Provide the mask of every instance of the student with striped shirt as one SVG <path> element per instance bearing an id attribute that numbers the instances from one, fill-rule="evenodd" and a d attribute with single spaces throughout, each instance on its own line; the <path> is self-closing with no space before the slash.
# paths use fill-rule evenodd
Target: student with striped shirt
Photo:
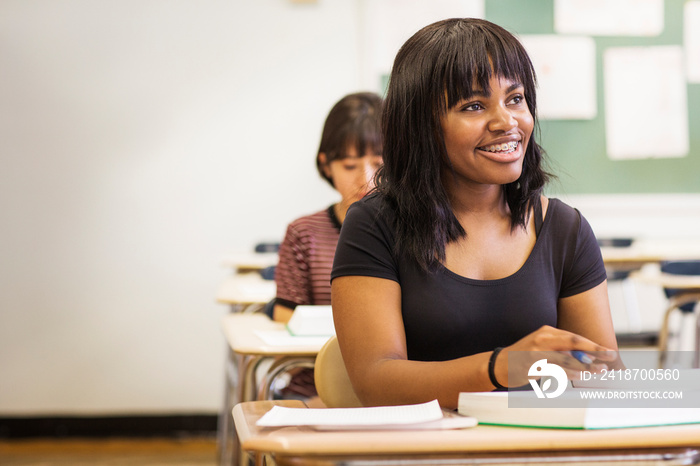
<path id="1" fill-rule="evenodd" d="M 382 140 L 380 123 L 382 100 L 377 94 L 365 92 L 347 95 L 334 105 L 326 118 L 316 159 L 317 171 L 341 196 L 340 201 L 319 212 L 296 219 L 289 225 L 279 251 L 279 261 L 275 273 L 277 292 L 274 306 L 273 317 L 275 321 L 288 322 L 296 305 L 331 305 L 330 276 L 336 247 L 342 223 L 351 204 L 363 198 L 373 186 L 373 176 L 382 163 Z M 283 391 L 284 397 L 312 397 L 316 394 L 312 370 L 302 370 L 294 373 L 287 388 Z"/>
<path id="2" fill-rule="evenodd" d="M 321 211 L 295 220 L 289 225 L 279 251 L 279 262 L 275 272 L 277 291 L 274 309 L 274 320 L 288 322 L 296 305 L 330 305 L 330 274 L 341 226 L 350 205 L 364 197 L 373 186 L 373 177 L 382 162 L 382 143 L 380 123 L 382 99 L 374 93 L 357 93 L 348 95 L 334 105 L 326 119 L 316 160 L 318 172 L 342 196 L 340 201 Z"/>

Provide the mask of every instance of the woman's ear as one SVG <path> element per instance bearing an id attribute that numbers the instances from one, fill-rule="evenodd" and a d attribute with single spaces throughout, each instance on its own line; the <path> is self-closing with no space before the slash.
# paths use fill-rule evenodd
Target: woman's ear
<path id="1" fill-rule="evenodd" d="M 331 173 L 329 165 L 326 154 L 323 152 L 319 152 L 318 157 L 319 165 L 323 171 L 323 172 L 330 180 L 331 176 Z"/>

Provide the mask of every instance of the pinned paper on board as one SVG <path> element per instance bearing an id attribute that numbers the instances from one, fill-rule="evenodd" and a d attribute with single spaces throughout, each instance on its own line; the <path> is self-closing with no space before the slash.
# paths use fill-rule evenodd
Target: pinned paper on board
<path id="1" fill-rule="evenodd" d="M 554 7 L 554 28 L 557 33 L 568 34 L 582 34 L 616 36 L 626 35 L 633 36 L 657 36 L 664 30 L 664 0 L 555 0 Z"/>
<path id="2" fill-rule="evenodd" d="M 684 40 L 687 78 L 689 82 L 696 83 L 700 83 L 700 0 L 694 0 L 686 3 L 684 7 Z"/>
<path id="3" fill-rule="evenodd" d="M 592 119 L 596 117 L 597 111 L 596 87 L 595 43 L 591 37 L 565 37 L 553 35 L 524 35 L 519 38 L 529 54 L 535 68 L 538 81 L 537 102 L 539 119 Z"/>
<path id="4" fill-rule="evenodd" d="M 679 46 L 654 46 L 650 47 L 624 47 L 607 49 L 604 54 L 604 82 L 607 154 L 613 160 L 687 156 L 689 150 L 689 139 L 686 83 L 684 70 L 683 49 Z"/>
<path id="5" fill-rule="evenodd" d="M 363 40 L 362 51 L 365 69 L 363 73 L 366 88 L 374 89 L 382 85 L 382 77 L 389 75 L 396 54 L 405 41 L 422 28 L 434 22 L 448 18 L 461 17 L 469 17 L 484 18 L 485 11 L 484 0 L 432 0 L 428 2 L 421 0 L 372 0 L 364 2 L 364 24 L 360 36 Z M 384 92 L 383 87 L 379 92 Z"/>

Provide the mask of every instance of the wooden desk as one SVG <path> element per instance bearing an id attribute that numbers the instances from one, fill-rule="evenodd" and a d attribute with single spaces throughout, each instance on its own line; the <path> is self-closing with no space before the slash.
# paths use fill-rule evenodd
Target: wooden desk
<path id="1" fill-rule="evenodd" d="M 279 375 L 295 367 L 313 367 L 316 356 L 326 340 L 325 338 L 297 338 L 295 342 L 288 342 L 283 345 L 272 345 L 265 342 L 257 332 L 286 332 L 284 324 L 270 320 L 266 315 L 259 313 L 248 314 L 232 313 L 222 317 L 222 329 L 229 347 L 229 354 L 226 370 L 224 400 L 219 427 L 220 450 L 219 455 L 223 464 L 231 464 L 232 459 L 240 455 L 235 436 L 231 432 L 231 409 L 236 403 L 254 400 L 265 400 L 270 398 L 272 386 Z M 270 361 L 270 365 L 264 373 L 262 379 L 258 382 L 256 372 L 263 361 Z"/>
<path id="2" fill-rule="evenodd" d="M 583 464 L 693 464 L 691 460 L 700 461 L 700 425 L 691 425 L 622 429 L 588 430 L 547 429 L 483 426 L 460 430 L 422 431 L 391 431 L 321 432 L 305 427 L 259 428 L 254 423 L 277 402 L 261 401 L 238 404 L 233 408 L 233 416 L 242 448 L 254 454 L 258 465 L 263 454 L 269 454 L 280 465 L 370 464 L 374 465 L 421 464 Z M 284 406 L 304 408 L 303 402 L 285 402 Z"/>
<path id="3" fill-rule="evenodd" d="M 635 239 L 631 245 L 622 247 L 604 246 L 600 248 L 607 271 L 610 280 L 617 276 L 621 284 L 628 323 L 628 333 L 622 336 L 624 341 L 636 340 L 635 336 L 643 337 L 642 321 L 634 283 L 629 278 L 629 274 L 638 270 L 648 264 L 656 264 L 669 260 L 685 260 L 700 259 L 700 237 L 696 240 L 690 239 Z M 646 339 L 652 341 L 656 340 L 655 333 L 646 332 Z"/>
<path id="4" fill-rule="evenodd" d="M 278 261 L 278 253 L 252 253 L 234 253 L 224 256 L 221 261 L 223 266 L 232 268 L 235 273 L 244 273 L 250 271 L 258 271 L 268 267 L 277 265 Z"/>
<path id="5" fill-rule="evenodd" d="M 619 269 L 629 268 L 631 270 L 638 269 L 643 265 L 649 263 L 659 263 L 668 260 L 677 260 L 700 259 L 700 239 L 692 240 L 648 239 L 635 239 L 630 246 L 624 247 L 611 247 L 607 246 L 601 247 L 601 251 L 604 263 L 609 266 Z"/>
<path id="6" fill-rule="evenodd" d="M 259 272 L 269 267 L 277 265 L 278 259 L 278 253 L 239 253 L 226 255 L 222 260 L 222 265 L 232 269 L 233 274 L 226 278 L 217 291 L 216 298 L 217 302 L 230 305 L 232 312 L 253 312 L 258 310 L 273 299 L 276 294 L 276 285 L 274 280 L 264 280 Z"/>
<path id="7" fill-rule="evenodd" d="M 232 312 L 252 312 L 258 310 L 273 299 L 276 294 L 276 285 L 274 280 L 266 280 L 257 272 L 247 272 L 232 275 L 226 278 L 217 291 L 216 298 L 217 302 L 230 305 Z"/>
<path id="8" fill-rule="evenodd" d="M 629 274 L 632 279 L 666 288 L 678 290 L 678 293 L 669 299 L 669 304 L 664 314 L 661 329 L 659 335 L 659 348 L 660 350 L 659 367 L 665 367 L 667 358 L 668 342 L 670 329 L 669 326 L 671 315 L 681 306 L 687 303 L 700 302 L 700 276 L 688 275 L 680 275 L 664 273 L 656 271 L 652 272 L 644 269 Z M 700 313 L 696 312 L 695 318 L 694 367 L 700 367 Z"/>

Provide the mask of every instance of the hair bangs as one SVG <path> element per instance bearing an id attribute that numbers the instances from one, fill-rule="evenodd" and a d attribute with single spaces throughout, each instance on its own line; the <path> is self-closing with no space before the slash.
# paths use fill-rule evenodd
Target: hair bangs
<path id="1" fill-rule="evenodd" d="M 524 48 L 512 35 L 493 30 L 487 26 L 501 27 L 493 25 L 474 25 L 456 24 L 455 27 L 469 27 L 451 48 L 455 53 L 444 62 L 445 76 L 446 107 L 440 109 L 444 111 L 453 107 L 461 101 L 470 99 L 478 92 L 490 93 L 490 79 L 495 75 L 522 84 L 525 89 L 528 105 L 534 110 L 536 79 L 533 66 Z"/>

